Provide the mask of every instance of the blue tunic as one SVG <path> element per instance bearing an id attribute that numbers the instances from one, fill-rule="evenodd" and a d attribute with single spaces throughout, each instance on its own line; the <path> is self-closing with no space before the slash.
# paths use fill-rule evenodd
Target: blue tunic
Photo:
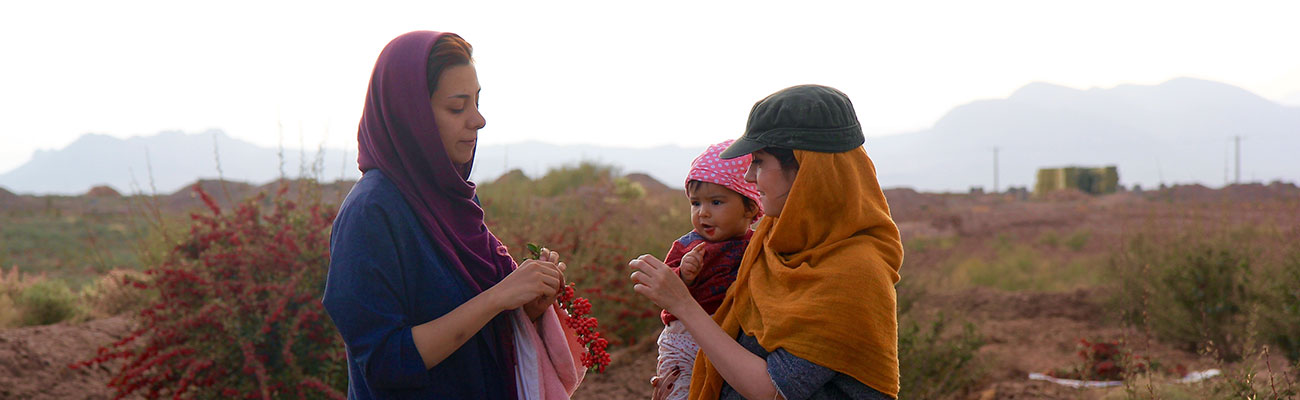
<path id="1" fill-rule="evenodd" d="M 345 342 L 349 369 L 349 399 L 508 399 L 512 376 L 496 361 L 492 327 L 485 327 L 442 362 L 427 370 L 412 340 L 412 327 L 443 316 L 471 298 L 471 291 L 460 276 L 448 268 L 397 187 L 377 169 L 367 171 L 343 201 L 333 227 L 330 249 L 331 258 L 323 303 Z"/>
<path id="2" fill-rule="evenodd" d="M 766 360 L 768 373 L 774 385 L 783 398 L 791 400 L 851 399 L 858 400 L 893 400 L 890 396 L 880 392 L 860 382 L 849 376 L 811 362 L 794 355 L 780 347 L 769 353 L 761 346 L 755 337 L 742 332 L 737 340 L 744 348 Z M 728 384 L 724 382 L 719 398 L 723 400 L 743 400 L 743 397 Z"/>

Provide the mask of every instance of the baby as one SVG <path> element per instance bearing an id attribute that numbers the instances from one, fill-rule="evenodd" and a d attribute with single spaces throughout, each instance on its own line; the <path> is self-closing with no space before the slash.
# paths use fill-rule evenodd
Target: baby
<path id="1" fill-rule="evenodd" d="M 749 155 L 727 160 L 720 159 L 718 155 L 734 141 L 728 140 L 711 146 L 693 161 L 685 185 L 685 192 L 691 205 L 691 221 L 694 229 L 674 242 L 664 261 L 678 273 L 688 288 L 692 297 L 710 314 L 716 311 L 723 299 L 728 288 L 734 281 L 746 247 L 753 232 L 750 225 L 763 215 L 756 186 L 744 180 L 744 176 L 750 161 Z M 663 310 L 661 317 L 666 326 L 658 339 L 657 377 L 665 377 L 676 369 L 678 376 L 667 399 L 686 399 L 689 391 L 691 373 L 699 347 L 684 325 L 668 312 Z"/>

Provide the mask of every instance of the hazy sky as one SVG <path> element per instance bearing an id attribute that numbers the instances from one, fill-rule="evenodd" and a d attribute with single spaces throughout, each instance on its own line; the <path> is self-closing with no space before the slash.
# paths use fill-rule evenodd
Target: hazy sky
<path id="1" fill-rule="evenodd" d="M 377 54 L 390 39 L 407 31 L 424 29 L 457 32 L 474 45 L 488 127 L 481 132 L 481 145 L 532 141 L 633 146 L 669 144 L 701 145 L 739 136 L 752 103 L 779 88 L 802 83 L 831 84 L 850 95 L 870 136 L 926 129 L 952 107 L 977 99 L 1003 97 L 1029 82 L 1044 81 L 1077 88 L 1110 87 L 1123 83 L 1154 84 L 1182 76 L 1226 82 L 1275 100 L 1300 104 L 1300 1 L 959 1 L 787 2 L 631 2 L 609 1 L 575 2 L 265 2 L 9 1 L 0 6 L 0 174 L 26 162 L 34 150 L 62 148 L 84 133 L 103 133 L 125 138 L 176 129 L 193 132 L 217 127 L 236 137 L 270 147 L 282 141 L 277 126 L 282 123 L 285 146 L 356 148 L 355 134 L 368 79 Z"/>

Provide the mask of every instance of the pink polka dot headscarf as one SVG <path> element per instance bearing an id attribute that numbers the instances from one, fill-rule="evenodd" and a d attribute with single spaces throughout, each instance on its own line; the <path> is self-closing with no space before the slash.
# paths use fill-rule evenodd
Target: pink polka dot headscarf
<path id="1" fill-rule="evenodd" d="M 735 140 L 727 140 L 710 146 L 692 162 L 691 168 L 686 179 L 686 184 L 693 180 L 718 184 L 738 193 L 752 200 L 759 209 L 755 219 L 763 215 L 762 204 L 755 184 L 744 181 L 744 176 L 753 156 L 748 154 L 735 158 L 723 160 L 719 157 L 720 153 L 731 145 Z"/>

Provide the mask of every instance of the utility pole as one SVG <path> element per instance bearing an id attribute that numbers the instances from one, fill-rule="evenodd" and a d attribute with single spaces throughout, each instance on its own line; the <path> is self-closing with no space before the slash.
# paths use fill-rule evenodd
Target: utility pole
<path id="1" fill-rule="evenodd" d="M 1240 184 L 1240 147 L 1241 135 L 1236 135 L 1238 136 L 1234 136 L 1235 146 L 1235 159 L 1236 163 L 1235 176 L 1234 184 Z"/>
<path id="2" fill-rule="evenodd" d="M 998 158 L 998 154 L 999 148 L 994 146 L 993 151 L 993 168 L 994 176 L 993 193 L 999 193 L 999 181 Z"/>

